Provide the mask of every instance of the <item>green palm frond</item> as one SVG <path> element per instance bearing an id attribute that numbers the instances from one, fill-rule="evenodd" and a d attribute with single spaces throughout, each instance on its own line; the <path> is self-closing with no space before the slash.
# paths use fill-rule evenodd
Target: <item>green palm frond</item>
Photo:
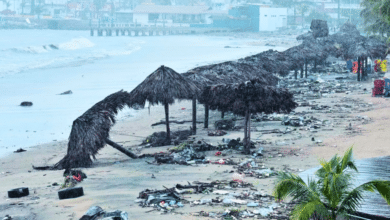
<path id="1" fill-rule="evenodd" d="M 291 219 L 296 220 L 306 220 L 310 218 L 314 213 L 326 213 L 327 210 L 323 204 L 320 200 L 313 200 L 311 201 L 305 202 L 300 204 L 296 206 L 292 212 L 291 217 Z"/>
<path id="2" fill-rule="evenodd" d="M 279 172 L 278 178 L 273 192 L 273 196 L 277 199 L 284 199 L 289 196 L 292 196 L 294 200 L 295 199 L 305 199 L 311 197 L 316 197 L 315 192 L 312 191 L 300 177 L 294 174 L 285 172 Z"/>
<path id="3" fill-rule="evenodd" d="M 357 173 L 358 171 L 356 167 L 352 158 L 353 156 L 353 146 L 352 146 L 345 152 L 341 162 L 341 170 L 340 172 L 347 168 L 349 168 L 355 170 Z"/>

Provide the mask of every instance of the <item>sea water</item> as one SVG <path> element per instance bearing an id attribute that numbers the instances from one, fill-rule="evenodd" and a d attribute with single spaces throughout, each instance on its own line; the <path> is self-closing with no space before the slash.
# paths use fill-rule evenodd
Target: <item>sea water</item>
<path id="1" fill-rule="evenodd" d="M 25 148 L 55 140 L 60 141 L 68 138 L 73 121 L 96 103 L 110 94 L 121 90 L 130 91 L 140 83 L 151 73 L 161 65 L 168 66 L 181 73 L 198 66 L 238 59 L 270 49 L 282 50 L 286 48 L 250 46 L 250 42 L 257 41 L 253 39 L 240 39 L 229 37 L 201 36 L 155 36 L 133 37 L 126 36 L 96 37 L 89 36 L 89 31 L 22 30 L 0 30 L 0 157 L 20 148 Z M 126 109 L 120 113 L 118 117 L 127 117 L 136 113 L 130 109 Z M 34 106 L 28 107 L 19 106 L 22 101 L 32 101 Z M 70 90 L 74 93 L 70 95 L 58 95 L 66 90 Z"/>

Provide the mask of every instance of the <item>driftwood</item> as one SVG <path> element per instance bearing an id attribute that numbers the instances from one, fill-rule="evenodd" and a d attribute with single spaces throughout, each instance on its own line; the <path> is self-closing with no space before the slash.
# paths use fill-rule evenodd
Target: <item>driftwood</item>
<path id="1" fill-rule="evenodd" d="M 169 121 L 169 123 L 182 124 L 190 122 L 192 122 L 192 120 L 188 120 L 182 121 L 172 120 L 174 121 Z M 151 125 L 151 126 L 155 126 L 164 124 L 165 126 L 166 122 L 164 121 L 160 121 L 162 122 L 158 122 Z M 202 121 L 198 121 L 195 123 L 203 123 Z"/>

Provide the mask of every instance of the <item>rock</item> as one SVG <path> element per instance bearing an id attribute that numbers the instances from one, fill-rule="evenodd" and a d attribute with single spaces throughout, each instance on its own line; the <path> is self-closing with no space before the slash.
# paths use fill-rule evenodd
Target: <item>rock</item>
<path id="1" fill-rule="evenodd" d="M 25 101 L 21 103 L 20 106 L 32 106 L 33 104 L 34 103 L 27 101 Z"/>
<path id="2" fill-rule="evenodd" d="M 66 91 L 62 93 L 58 94 L 60 95 L 63 95 L 72 94 L 72 92 L 73 91 L 69 90 L 67 91 Z"/>

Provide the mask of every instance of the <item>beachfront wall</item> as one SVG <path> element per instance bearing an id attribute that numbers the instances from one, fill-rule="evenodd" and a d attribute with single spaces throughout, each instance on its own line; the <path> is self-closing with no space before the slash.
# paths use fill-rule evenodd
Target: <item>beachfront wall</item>
<path id="1" fill-rule="evenodd" d="M 279 28 L 286 27 L 287 25 L 287 8 L 278 8 L 260 7 L 259 10 L 260 17 L 259 18 L 260 27 L 259 25 L 259 31 L 275 31 L 279 29 Z"/>

